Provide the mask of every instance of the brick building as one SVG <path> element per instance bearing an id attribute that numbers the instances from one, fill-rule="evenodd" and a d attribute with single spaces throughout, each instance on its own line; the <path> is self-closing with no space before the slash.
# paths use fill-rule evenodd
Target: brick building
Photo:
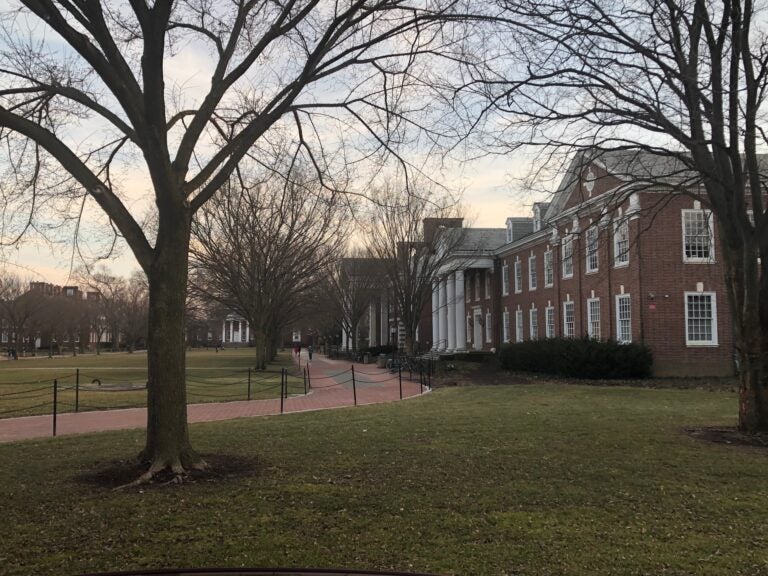
<path id="1" fill-rule="evenodd" d="M 724 375 L 733 373 L 732 327 L 724 285 L 724 267 L 717 254 L 718 232 L 710 210 L 698 196 L 692 175 L 667 159 L 632 153 L 609 153 L 592 160 L 581 155 L 573 160 L 551 202 L 534 204 L 532 218 L 509 218 L 502 243 L 497 235 L 483 233 L 487 241 L 476 259 L 466 258 L 467 266 L 435 281 L 431 320 L 435 351 L 491 350 L 506 342 L 548 337 L 589 337 L 647 344 L 654 353 L 654 372 L 658 375 Z M 465 323 L 460 327 L 459 312 Z"/>

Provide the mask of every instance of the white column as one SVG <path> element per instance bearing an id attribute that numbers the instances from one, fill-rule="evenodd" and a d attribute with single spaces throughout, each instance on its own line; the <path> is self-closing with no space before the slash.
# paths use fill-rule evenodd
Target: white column
<path id="1" fill-rule="evenodd" d="M 455 324 L 456 320 L 456 311 L 455 313 L 456 304 L 455 283 L 453 274 L 449 274 L 446 278 L 447 306 L 447 346 L 449 351 L 452 351 L 456 349 L 456 328 Z"/>
<path id="2" fill-rule="evenodd" d="M 369 302 L 369 347 L 377 346 L 378 344 L 377 340 L 376 319 L 377 316 L 374 302 Z"/>
<path id="3" fill-rule="evenodd" d="M 433 282 L 432 301 L 432 349 L 436 350 L 438 345 L 439 337 L 439 282 Z"/>
<path id="4" fill-rule="evenodd" d="M 250 342 L 250 326 L 248 322 L 246 322 L 246 333 L 245 342 L 248 343 Z"/>
<path id="5" fill-rule="evenodd" d="M 439 350 L 446 350 L 447 340 L 447 304 L 446 283 L 444 279 L 441 279 L 439 285 Z"/>
<path id="6" fill-rule="evenodd" d="M 222 323 L 221 342 L 223 344 L 225 340 L 226 320 L 223 320 Z"/>
<path id="7" fill-rule="evenodd" d="M 465 350 L 467 340 L 466 327 L 465 306 L 464 273 L 461 269 L 454 273 L 456 290 L 455 298 L 456 302 L 455 311 L 456 337 L 456 350 Z"/>
<path id="8" fill-rule="evenodd" d="M 342 350 L 344 351 L 348 350 L 348 339 L 347 332 L 346 328 L 342 327 Z"/>
<path id="9" fill-rule="evenodd" d="M 385 297 L 380 298 L 380 344 L 385 346 L 388 342 L 388 304 Z"/>

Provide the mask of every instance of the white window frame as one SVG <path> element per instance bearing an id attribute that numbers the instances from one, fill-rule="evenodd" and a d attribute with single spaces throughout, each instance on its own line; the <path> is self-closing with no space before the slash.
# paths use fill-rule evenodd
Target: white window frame
<path id="1" fill-rule="evenodd" d="M 514 285 L 515 293 L 522 293 L 522 264 L 521 260 L 517 259 L 514 263 L 515 284 Z"/>
<path id="2" fill-rule="evenodd" d="M 625 217 L 613 224 L 613 243 L 614 267 L 621 267 L 629 265 L 629 222 Z M 625 243 L 626 245 L 624 249 L 621 248 L 621 243 Z"/>
<path id="3" fill-rule="evenodd" d="M 587 301 L 587 332 L 589 337 L 597 340 L 601 339 L 601 313 L 600 298 L 589 298 Z"/>
<path id="4" fill-rule="evenodd" d="M 554 314 L 555 310 L 554 306 L 547 306 L 545 309 L 545 334 L 546 338 L 554 338 L 556 334 L 555 329 L 555 316 Z"/>
<path id="5" fill-rule="evenodd" d="M 682 254 L 684 263 L 713 263 L 715 260 L 714 237 L 714 222 L 711 210 L 703 209 L 683 209 L 681 212 L 682 226 Z M 689 235 L 686 232 L 686 216 L 691 214 L 703 215 L 709 232 L 708 239 L 708 243 L 709 255 L 704 257 L 694 256 L 687 256 L 686 239 Z"/>
<path id="6" fill-rule="evenodd" d="M 554 283 L 553 251 L 549 248 L 544 254 L 544 275 L 545 287 L 552 287 Z"/>
<path id="7" fill-rule="evenodd" d="M 684 292 L 685 330 L 686 346 L 693 347 L 697 347 L 718 346 L 717 315 L 716 296 L 716 292 Z M 710 326 L 712 337 L 710 340 L 692 340 L 690 337 L 689 323 L 690 319 L 689 312 L 689 297 L 710 297 L 711 321 L 711 326 Z"/>
<path id="8" fill-rule="evenodd" d="M 567 279 L 573 277 L 573 237 L 569 235 L 564 239 L 561 247 L 562 253 L 562 278 Z"/>
<path id="9" fill-rule="evenodd" d="M 472 342 L 473 332 L 473 323 L 472 325 L 473 320 L 471 314 L 467 314 L 466 319 L 466 342 L 468 343 Z"/>
<path id="10" fill-rule="evenodd" d="M 616 339 L 618 343 L 626 344 L 632 342 L 631 306 L 631 298 L 629 294 L 620 294 L 615 296 L 616 318 Z M 626 316 L 621 315 L 626 311 Z M 621 306 L 624 302 L 625 306 Z"/>
<path id="11" fill-rule="evenodd" d="M 503 342 L 508 343 L 510 340 L 510 320 L 509 311 L 505 309 L 503 313 Z"/>
<path id="12" fill-rule="evenodd" d="M 592 273 L 599 271 L 599 233 L 597 225 L 594 225 L 587 229 L 585 233 L 585 251 L 586 273 Z"/>
<path id="13" fill-rule="evenodd" d="M 487 312 L 485 316 L 485 335 L 486 343 L 492 343 L 492 316 L 491 312 Z"/>
<path id="14" fill-rule="evenodd" d="M 524 330 L 523 309 L 516 309 L 516 342 L 524 342 Z"/>
<path id="15" fill-rule="evenodd" d="M 534 340 L 538 339 L 538 311 L 535 307 L 529 310 L 529 335 L 531 340 Z"/>
<path id="16" fill-rule="evenodd" d="M 532 255 L 528 257 L 529 273 L 528 277 L 529 281 L 529 291 L 533 291 L 537 289 L 538 279 L 536 267 L 536 263 L 537 259 L 536 255 Z"/>
<path id="17" fill-rule="evenodd" d="M 480 271 L 476 271 L 475 278 L 474 289 L 475 301 L 479 301 L 480 299 L 480 290 L 481 284 L 480 275 Z"/>
<path id="18" fill-rule="evenodd" d="M 502 265 L 502 295 L 505 296 L 509 295 L 509 268 L 506 262 Z"/>
<path id="19" fill-rule="evenodd" d="M 485 299 L 491 299 L 491 276 L 488 270 L 484 270 L 484 291 Z"/>
<path id="20" fill-rule="evenodd" d="M 576 333 L 575 332 L 575 304 L 572 300 L 563 302 L 563 337 L 570 338 L 574 338 Z M 569 320 L 569 315 L 570 317 L 570 323 Z"/>

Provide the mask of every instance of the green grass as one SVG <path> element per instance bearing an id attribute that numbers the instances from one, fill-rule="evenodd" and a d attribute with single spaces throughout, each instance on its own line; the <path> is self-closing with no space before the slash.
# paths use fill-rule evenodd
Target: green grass
<path id="1" fill-rule="evenodd" d="M 604 574 L 727 575 L 768 575 L 768 456 L 765 451 L 706 443 L 687 436 L 685 426 L 735 425 L 736 396 L 722 391 L 605 388 L 545 384 L 444 389 L 420 398 L 394 404 L 195 425 L 190 430 L 198 450 L 258 459 L 253 473 L 184 485 L 115 492 L 77 480 L 79 476 L 133 456 L 142 446 L 142 432 L 125 432 L 0 445 L 0 495 L 4 520 L 0 529 L 0 565 L 4 574 L 67 574 L 146 567 L 259 566 L 307 566 L 405 570 L 464 575 L 600 575 Z"/>
<path id="2" fill-rule="evenodd" d="M 74 411 L 76 402 L 76 383 L 79 379 L 79 397 L 77 401 L 79 411 L 146 406 L 146 392 L 143 388 L 147 380 L 146 353 L 103 353 L 99 355 L 59 356 L 51 358 L 43 356 L 12 361 L 0 361 L 0 418 L 52 413 L 54 381 L 59 385 L 58 412 Z M 212 350 L 192 350 L 187 352 L 187 386 L 188 400 L 193 403 L 238 400 L 248 399 L 248 368 L 254 364 L 254 351 L 248 348 L 232 348 L 216 352 Z M 266 372 L 251 372 L 251 399 L 273 398 L 279 396 L 279 370 L 284 367 L 294 369 L 289 353 L 279 356 Z M 289 394 L 303 393 L 303 379 L 294 375 L 289 377 Z"/>

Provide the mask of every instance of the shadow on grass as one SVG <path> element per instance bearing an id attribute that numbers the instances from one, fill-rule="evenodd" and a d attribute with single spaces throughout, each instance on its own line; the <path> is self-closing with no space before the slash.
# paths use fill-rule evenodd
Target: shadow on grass
<path id="1" fill-rule="evenodd" d="M 245 477 L 258 477 L 263 462 L 257 457 L 250 457 L 222 454 L 203 454 L 202 456 L 208 465 L 206 470 L 190 470 L 185 479 L 185 483 L 195 483 L 212 482 Z M 95 465 L 94 470 L 74 477 L 74 481 L 81 484 L 98 487 L 110 490 L 124 485 L 140 476 L 147 470 L 147 464 L 134 459 L 129 460 L 116 460 Z M 134 487 L 136 491 L 144 491 L 149 488 L 162 488 L 172 485 L 176 475 L 169 470 L 156 474 L 150 483 Z"/>

